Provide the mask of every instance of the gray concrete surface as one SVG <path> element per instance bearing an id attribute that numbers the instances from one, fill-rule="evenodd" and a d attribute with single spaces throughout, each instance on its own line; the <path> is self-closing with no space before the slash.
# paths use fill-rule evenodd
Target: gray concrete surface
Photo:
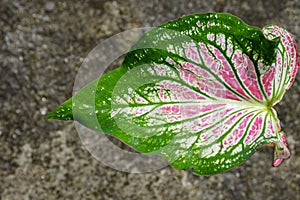
<path id="1" fill-rule="evenodd" d="M 82 1 L 55 1 L 1 0 L 0 5 L 0 114 L 0 199 L 6 200 L 21 199 L 140 199 L 283 199 L 300 199 L 300 95 L 300 80 L 299 76 L 291 89 L 285 96 L 280 105 L 276 106 L 292 152 L 292 157 L 278 168 L 271 167 L 273 150 L 269 149 L 261 149 L 241 166 L 226 173 L 204 177 L 196 176 L 190 171 L 179 171 L 169 167 L 152 173 L 134 174 L 117 171 L 105 166 L 93 158 L 84 148 L 76 132 L 72 122 L 46 121 L 43 118 L 45 114 L 71 96 L 74 80 L 83 58 L 102 40 L 122 31 L 140 27 L 154 26 L 187 14 L 217 11 L 235 14 L 251 25 L 262 27 L 269 24 L 276 24 L 286 28 L 300 41 L 300 0 L 248 0 L 244 1 L 230 0 L 210 1 L 206 0 L 142 1 L 135 0 L 119 1 L 92 0 Z"/>

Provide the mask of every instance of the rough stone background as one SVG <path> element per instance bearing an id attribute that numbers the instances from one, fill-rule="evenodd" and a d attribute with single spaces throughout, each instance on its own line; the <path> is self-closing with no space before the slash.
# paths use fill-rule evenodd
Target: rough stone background
<path id="1" fill-rule="evenodd" d="M 300 0 L 248 0 L 244 1 L 230 0 L 211 1 L 207 0 L 140 1 L 136 0 L 116 1 L 95 0 L 79 1 L 40 1 L 18 0 L 0 0 L 0 7 L 0 159 L 0 199 L 139 199 L 300 199 L 300 120 L 300 80 L 299 75 L 294 85 L 277 107 L 283 128 L 287 133 L 292 157 L 278 168 L 271 167 L 273 150 L 269 149 L 261 149 L 240 167 L 219 175 L 202 177 L 193 175 L 192 171 L 179 171 L 169 167 L 152 173 L 134 174 L 117 171 L 105 166 L 91 156 L 84 148 L 71 122 L 47 121 L 43 119 L 45 114 L 71 96 L 76 73 L 82 61 L 99 42 L 117 33 L 134 28 L 154 26 L 188 14 L 216 11 L 233 13 L 249 24 L 261 27 L 270 24 L 276 24 L 286 28 L 300 41 Z"/>

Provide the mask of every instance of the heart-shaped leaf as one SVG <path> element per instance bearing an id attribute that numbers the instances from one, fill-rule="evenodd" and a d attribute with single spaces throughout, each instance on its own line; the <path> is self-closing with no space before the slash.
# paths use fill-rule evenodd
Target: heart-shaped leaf
<path id="1" fill-rule="evenodd" d="M 292 36 L 285 30 L 276 26 L 267 26 L 262 30 L 244 24 L 240 19 L 228 14 L 215 13 L 190 15 L 165 24 L 148 32 L 133 46 L 120 67 L 102 76 L 83 89 L 71 99 L 49 114 L 47 118 L 53 118 L 66 120 L 73 119 L 94 130 L 113 135 L 137 150 L 144 153 L 161 154 L 174 167 L 180 169 L 193 168 L 195 173 L 203 175 L 218 173 L 229 169 L 241 163 L 251 156 L 257 148 L 263 145 L 270 144 L 274 145 L 274 166 L 278 166 L 283 159 L 287 159 L 290 155 L 284 133 L 281 128 L 275 111 L 272 107 L 281 100 L 285 92 L 292 84 L 299 66 L 298 59 L 298 50 Z M 97 122 L 92 118 L 92 114 L 97 115 Z"/>

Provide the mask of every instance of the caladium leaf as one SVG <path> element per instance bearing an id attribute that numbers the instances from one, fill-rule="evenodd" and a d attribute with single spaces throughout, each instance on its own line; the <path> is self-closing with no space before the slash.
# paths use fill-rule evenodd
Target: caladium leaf
<path id="1" fill-rule="evenodd" d="M 259 146 L 270 144 L 274 146 L 274 166 L 278 166 L 283 159 L 287 159 L 290 155 L 284 133 L 281 129 L 280 124 L 273 106 L 280 101 L 286 90 L 290 88 L 295 78 L 296 73 L 299 67 L 297 47 L 292 35 L 282 28 L 275 26 L 266 26 L 262 30 L 246 25 L 238 18 L 228 14 L 215 13 L 213 14 L 198 14 L 187 16 L 164 24 L 159 27 L 148 32 L 133 46 L 120 67 L 100 77 L 58 108 L 49 114 L 48 118 L 67 120 L 73 119 L 94 130 L 115 136 L 140 152 L 162 155 L 173 166 L 178 169 L 184 169 L 193 168 L 195 173 L 203 175 L 219 173 L 234 167 L 241 163 L 251 156 Z M 92 116 L 97 116 L 96 124 Z"/>

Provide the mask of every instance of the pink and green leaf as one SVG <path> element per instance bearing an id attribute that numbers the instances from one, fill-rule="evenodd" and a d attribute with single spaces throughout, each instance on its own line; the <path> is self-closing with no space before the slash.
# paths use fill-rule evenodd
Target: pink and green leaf
<path id="1" fill-rule="evenodd" d="M 278 166 L 282 160 L 289 157 L 285 135 L 282 131 L 275 110 L 271 107 L 281 100 L 286 90 L 290 88 L 295 79 L 296 74 L 299 67 L 297 46 L 292 36 L 285 30 L 276 26 L 267 26 L 262 30 L 244 24 L 240 19 L 228 14 L 215 13 L 190 15 L 164 24 L 159 27 L 148 32 L 133 46 L 120 67 L 100 77 L 48 115 L 48 118 L 76 120 L 91 129 L 115 136 L 140 152 L 162 155 L 173 166 L 178 169 L 186 169 L 193 168 L 195 173 L 203 175 L 219 173 L 234 167 L 243 162 L 253 154 L 255 150 L 263 145 L 270 144 L 274 145 L 274 166 Z M 98 118 L 95 122 L 92 113 Z"/>

